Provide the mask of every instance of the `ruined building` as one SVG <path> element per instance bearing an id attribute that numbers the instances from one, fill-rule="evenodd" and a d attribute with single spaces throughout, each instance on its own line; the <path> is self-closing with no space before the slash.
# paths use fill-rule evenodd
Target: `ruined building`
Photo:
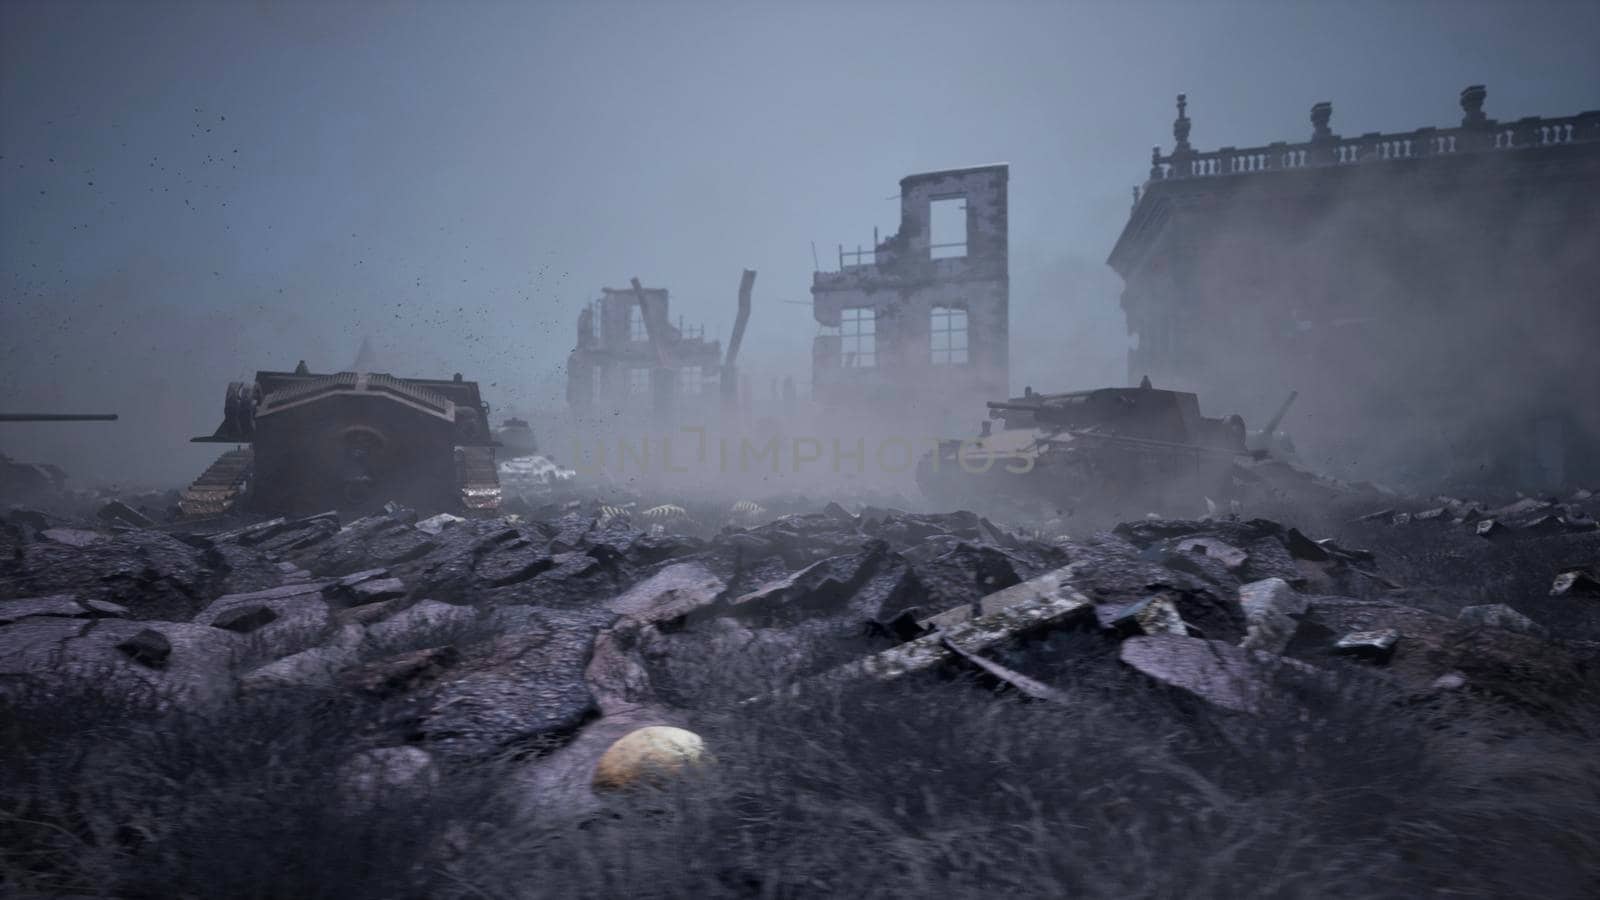
<path id="1" fill-rule="evenodd" d="M 1474 472 L 1533 487 L 1600 477 L 1600 371 L 1593 356 L 1600 332 L 1600 110 L 1559 118 L 1492 119 L 1484 112 L 1484 87 L 1473 85 L 1459 95 L 1463 116 L 1458 126 L 1345 138 L 1333 130 L 1331 104 L 1312 106 L 1310 140 L 1200 152 L 1191 145 L 1186 99 L 1179 94 L 1172 152 L 1153 151 L 1150 172 L 1108 261 L 1125 281 L 1122 303 L 1134 345 L 1129 357 L 1129 384 L 1147 373 L 1161 387 L 1198 391 L 1212 410 L 1238 411 L 1258 422 L 1290 388 L 1301 393 L 1287 426 L 1312 464 L 1381 477 Z"/>
<path id="2" fill-rule="evenodd" d="M 579 316 L 577 346 L 568 358 L 568 403 L 580 418 L 617 411 L 646 412 L 662 416 L 691 415 L 716 408 L 721 357 L 720 341 L 705 339 L 703 330 L 671 323 L 668 290 L 660 288 L 622 289 L 603 288 L 601 298 L 590 303 Z"/>
<path id="3" fill-rule="evenodd" d="M 910 175 L 900 180 L 901 220 L 898 232 L 865 251 L 839 251 L 839 270 L 815 272 L 812 289 L 814 316 L 821 327 L 813 348 L 813 397 L 828 409 L 858 411 L 947 431 L 981 417 L 983 401 L 1008 396 L 1008 308 L 1007 165 L 994 165 Z"/>

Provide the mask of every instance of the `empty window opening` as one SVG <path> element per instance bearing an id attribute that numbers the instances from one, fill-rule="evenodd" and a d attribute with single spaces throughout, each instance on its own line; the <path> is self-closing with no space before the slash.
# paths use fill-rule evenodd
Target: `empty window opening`
<path id="1" fill-rule="evenodd" d="M 930 328 L 932 361 L 933 365 L 962 365 L 968 362 L 968 337 L 967 312 L 960 308 L 936 307 L 932 310 Z"/>
<path id="2" fill-rule="evenodd" d="M 680 392 L 685 395 L 694 396 L 702 394 L 705 388 L 705 381 L 702 366 L 689 366 L 681 369 L 679 375 Z"/>
<path id="3" fill-rule="evenodd" d="M 930 203 L 930 259 L 966 257 L 967 253 L 968 235 L 967 205 L 965 196 L 934 198 Z"/>
<path id="4" fill-rule="evenodd" d="M 648 396 L 650 392 L 650 369 L 645 367 L 635 367 L 629 369 L 628 392 L 631 396 Z"/>
<path id="5" fill-rule="evenodd" d="M 843 366 L 869 368 L 876 366 L 875 308 L 845 308 L 841 315 L 841 358 Z"/>
<path id="6" fill-rule="evenodd" d="M 642 342 L 648 340 L 648 333 L 646 329 L 641 305 L 635 304 L 629 307 L 629 340 L 633 342 Z"/>

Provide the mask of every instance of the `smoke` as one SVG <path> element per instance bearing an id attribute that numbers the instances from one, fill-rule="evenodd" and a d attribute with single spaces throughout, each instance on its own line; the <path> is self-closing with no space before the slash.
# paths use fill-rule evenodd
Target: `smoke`
<path id="1" fill-rule="evenodd" d="M 394 375 L 477 379 L 497 413 L 518 412 L 552 435 L 566 428 L 562 368 L 582 303 L 633 275 L 672 289 L 674 311 L 726 340 L 740 268 L 762 271 L 741 367 L 759 387 L 785 374 L 806 385 L 815 324 L 805 306 L 812 243 L 856 243 L 893 217 L 895 180 L 906 173 L 1006 159 L 1011 165 L 1011 389 L 1059 390 L 1125 382 L 1128 336 L 1117 301 L 1122 285 L 1103 265 L 1150 145 L 1163 137 L 1176 91 L 1209 98 L 1198 132 L 1244 144 L 1278 138 L 1317 96 L 1359 97 L 1370 128 L 1412 128 L 1462 83 L 1485 80 L 1508 109 L 1558 113 L 1593 105 L 1595 11 L 1581 5 L 1541 7 L 1537 15 L 1487 4 L 1349 8 L 1080 6 L 896 4 L 757 10 L 717 4 L 419 5 L 400 11 L 358 4 L 190 4 L 153 2 L 0 4 L 0 409 L 119 412 L 115 425 L 0 425 L 0 450 L 18 459 L 57 462 L 82 481 L 187 483 L 218 449 L 185 442 L 216 427 L 226 384 L 261 369 L 343 369 L 365 336 Z M 1541 312 L 1532 350 L 1483 368 L 1482 333 L 1397 347 L 1402 363 L 1368 358 L 1321 363 L 1314 374 L 1224 371 L 1201 397 L 1208 411 L 1263 419 L 1291 386 L 1303 395 L 1287 426 L 1331 464 L 1393 469 L 1369 433 L 1344 432 L 1366 415 L 1418 447 L 1435 425 L 1477 436 L 1493 429 L 1474 418 L 1490 408 L 1519 416 L 1531 389 L 1558 406 L 1583 406 L 1559 374 L 1594 327 L 1563 329 Z M 1526 244 L 1559 278 L 1491 273 L 1515 315 L 1479 332 L 1521 329 L 1521 299 L 1593 295 L 1581 236 L 1552 233 L 1531 204 L 1478 243 Z M 1457 412 L 1340 409 L 1339 379 L 1364 376 L 1390 386 L 1450 378 L 1453 364 L 1479 392 Z M 1412 262 L 1379 264 L 1360 289 L 1374 297 L 1448 295 L 1445 277 L 1409 278 Z M 1339 255 L 1306 234 L 1295 262 L 1308 293 L 1331 281 Z M 788 432 L 876 434 L 881 422 L 785 421 Z M 1382 214 L 1460 230 L 1451 214 L 1393 208 Z M 972 433 L 982 408 L 956 423 L 954 437 Z M 1388 66 L 1350 66 L 1353 47 Z M 1358 233 L 1328 219 L 1329 241 Z M 1412 393 L 1363 391 L 1366 404 Z"/>
<path id="2" fill-rule="evenodd" d="M 1239 179 L 1218 207 L 1179 213 L 1167 227 L 1189 242 L 1194 267 L 1171 302 L 1176 351 L 1166 376 L 1198 392 L 1212 413 L 1240 411 L 1256 426 L 1291 388 L 1302 395 L 1285 424 L 1312 466 L 1354 476 L 1434 488 L 1456 476 L 1501 479 L 1526 486 L 1598 475 L 1589 461 L 1600 437 L 1592 347 L 1597 332 L 1593 287 L 1599 274 L 1600 221 L 1593 214 L 1593 194 L 1558 173 L 1532 174 L 1539 161 L 1489 152 L 1480 156 L 1364 166 L 1362 171 L 1317 171 Z M 1320 192 L 1295 194 L 1292 180 L 1321 187 Z"/>

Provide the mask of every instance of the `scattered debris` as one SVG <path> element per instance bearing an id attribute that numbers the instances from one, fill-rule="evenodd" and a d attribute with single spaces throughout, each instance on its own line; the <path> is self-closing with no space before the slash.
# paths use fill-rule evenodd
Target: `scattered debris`
<path id="1" fill-rule="evenodd" d="M 942 645 L 958 658 L 977 668 L 1032 699 L 1063 702 L 1063 695 L 1058 691 L 1038 681 L 962 648 L 942 632 L 939 636 Z"/>
<path id="2" fill-rule="evenodd" d="M 153 629 L 146 628 L 139 631 L 131 637 L 116 644 L 116 648 L 131 659 L 143 666 L 155 669 L 165 668 L 172 653 L 172 645 L 163 634 Z"/>
<path id="3" fill-rule="evenodd" d="M 1502 539 L 1511 536 L 1511 529 L 1491 517 L 1477 522 L 1474 528 L 1476 534 L 1480 537 L 1493 540 Z"/>
<path id="4" fill-rule="evenodd" d="M 1149 635 L 1166 634 L 1184 636 L 1190 634 L 1191 628 L 1184 620 L 1169 594 L 1163 593 L 1147 597 L 1114 613 L 1107 623 L 1114 630 L 1121 632 L 1131 632 Z"/>
<path id="5" fill-rule="evenodd" d="M 1239 571 L 1250 558 L 1245 552 L 1220 541 L 1207 538 L 1191 538 L 1180 542 L 1176 548 L 1179 553 L 1199 553 L 1219 561 L 1231 571 Z"/>
<path id="6" fill-rule="evenodd" d="M 446 513 L 440 513 L 415 523 L 414 527 L 423 532 L 432 535 L 437 535 L 447 528 L 464 521 L 462 517 Z"/>
<path id="7" fill-rule="evenodd" d="M 119 522 L 95 531 L 68 519 L 12 511 L 4 524 L 12 560 L 0 572 L 0 624 L 0 672 L 32 671 L 63 647 L 85 669 L 115 646 L 124 659 L 114 677 L 144 676 L 209 698 L 289 684 L 348 690 L 398 703 L 405 712 L 373 737 L 403 770 L 558 747 L 537 778 L 576 778 L 586 793 L 604 752 L 639 728 L 687 722 L 694 697 L 677 676 L 709 659 L 771 667 L 765 676 L 798 691 L 827 680 L 892 679 L 964 667 L 1025 697 L 1060 700 L 1059 688 L 1025 664 L 1035 649 L 1066 630 L 1122 646 L 1114 658 L 1146 676 L 1234 711 L 1259 710 L 1272 693 L 1273 671 L 1342 655 L 1386 665 L 1383 676 L 1425 690 L 1446 666 L 1472 673 L 1476 697 L 1495 697 L 1495 668 L 1479 672 L 1477 659 L 1512 666 L 1545 630 L 1505 605 L 1466 608 L 1459 623 L 1497 629 L 1455 649 L 1464 629 L 1419 607 L 1377 571 L 1378 555 L 1265 519 L 1173 520 L 1142 516 L 1110 530 L 1038 540 L 1038 532 L 1011 532 L 970 511 L 926 516 L 882 504 L 771 515 L 756 505 L 642 505 L 623 498 L 606 504 L 573 499 L 490 520 L 446 513 L 422 518 L 401 502 L 345 523 L 334 513 L 219 523 L 213 531 L 172 535 Z M 1448 560 L 1513 553 L 1542 542 L 1581 554 L 1592 538 L 1546 519 L 1580 520 L 1581 509 L 1524 503 L 1507 519 L 1483 520 L 1519 537 L 1492 549 L 1475 542 L 1476 525 L 1412 530 Z M 1475 506 L 1439 498 L 1421 513 L 1392 506 L 1397 541 L 1418 523 L 1465 517 Z M 1584 565 L 1559 568 L 1552 595 L 1591 597 L 1600 581 Z M 863 641 L 861 655 L 820 666 L 812 648 Z M 384 760 L 352 763 L 352 783 L 380 783 Z M 745 528 L 728 524 L 730 514 L 761 522 Z M 1351 525 L 1366 541 L 1373 521 Z M 679 534 L 651 533 L 668 522 Z"/>
<path id="8" fill-rule="evenodd" d="M 437 680 L 442 673 L 460 661 L 460 651 L 449 645 L 427 648 L 390 657 L 367 664 L 346 674 L 344 680 L 351 687 L 375 697 L 388 697 L 411 691 Z"/>
<path id="9" fill-rule="evenodd" d="M 1401 636 L 1400 631 L 1393 629 L 1383 629 L 1374 631 L 1352 632 L 1339 639 L 1334 646 L 1333 650 L 1335 654 L 1352 656 L 1377 662 L 1387 662 L 1393 654 Z"/>
<path id="10" fill-rule="evenodd" d="M 279 616 L 270 607 L 262 604 L 235 607 L 220 614 L 213 618 L 211 624 L 215 627 L 240 633 L 250 633 L 276 620 Z"/>
<path id="11" fill-rule="evenodd" d="M 1458 615 L 1459 621 L 1472 626 L 1496 628 L 1542 638 L 1548 637 L 1548 633 L 1545 628 L 1511 607 L 1504 604 L 1486 604 L 1462 607 Z"/>
<path id="12" fill-rule="evenodd" d="M 153 520 L 119 500 L 113 500 L 102 506 L 97 515 L 100 519 L 107 522 L 137 528 L 149 528 L 155 524 Z"/>
<path id="13" fill-rule="evenodd" d="M 1298 626 L 1298 617 L 1306 612 L 1308 601 L 1281 578 L 1270 578 L 1240 586 L 1238 598 L 1248 624 L 1247 634 L 1240 646 L 1246 649 L 1263 650 L 1273 653 L 1282 653 L 1293 639 Z"/>
<path id="14" fill-rule="evenodd" d="M 1246 713 L 1262 713 L 1271 694 L 1269 678 L 1278 668 L 1289 668 L 1306 674 L 1317 671 L 1305 665 L 1270 653 L 1237 647 L 1220 641 L 1164 635 L 1129 638 L 1121 644 L 1120 660 L 1160 684 L 1181 690 L 1224 709 Z"/>
<path id="15" fill-rule="evenodd" d="M 1559 574 L 1555 579 L 1549 594 L 1553 596 L 1594 597 L 1600 597 L 1600 580 L 1588 571 L 1582 570 L 1573 570 Z"/>

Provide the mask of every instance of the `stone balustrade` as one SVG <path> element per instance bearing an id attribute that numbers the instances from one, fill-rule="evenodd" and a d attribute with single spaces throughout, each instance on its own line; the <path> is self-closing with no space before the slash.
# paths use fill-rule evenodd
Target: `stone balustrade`
<path id="1" fill-rule="evenodd" d="M 1508 123 L 1486 118 L 1481 108 L 1487 92 L 1482 86 L 1472 86 L 1462 91 L 1460 103 L 1465 114 L 1460 126 L 1451 128 L 1424 127 L 1408 132 L 1386 134 L 1373 131 L 1351 139 L 1332 133 L 1328 126 L 1332 111 L 1331 103 L 1317 103 L 1312 109 L 1313 137 L 1304 143 L 1275 142 L 1264 146 L 1243 148 L 1225 147 L 1212 151 L 1194 151 L 1188 140 L 1192 122 L 1186 114 L 1186 95 L 1178 96 L 1179 117 L 1174 123 L 1175 149 L 1164 155 L 1160 147 L 1152 148 L 1150 181 L 1221 176 L 1288 169 L 1358 165 L 1476 152 L 1490 152 L 1600 141 L 1600 109 L 1563 117 L 1527 117 Z"/>

